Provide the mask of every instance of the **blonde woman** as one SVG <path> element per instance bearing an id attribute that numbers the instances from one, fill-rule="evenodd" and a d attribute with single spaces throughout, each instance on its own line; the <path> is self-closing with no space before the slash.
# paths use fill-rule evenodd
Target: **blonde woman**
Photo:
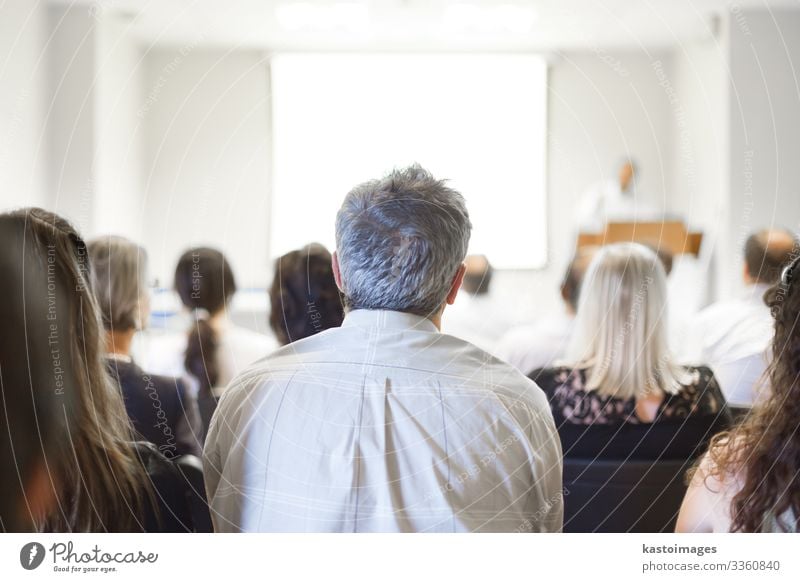
<path id="1" fill-rule="evenodd" d="M 64 368 L 73 372 L 63 387 L 64 395 L 55 390 L 50 393 L 52 399 L 67 398 L 73 403 L 68 413 L 71 429 L 68 437 L 58 444 L 58 450 L 47 467 L 53 501 L 47 514 L 34 516 L 36 529 L 45 531 L 68 532 L 107 532 L 185 531 L 193 526 L 186 500 L 186 486 L 176 468 L 151 445 L 135 442 L 120 392 L 108 376 L 103 359 L 103 332 L 98 305 L 91 286 L 91 266 L 86 245 L 72 225 L 59 216 L 38 208 L 29 208 L 0 216 L 5 221 L 23 229 L 24 245 L 22 249 L 4 249 L 5 252 L 30 253 L 40 270 L 67 292 L 47 304 L 49 321 L 51 313 L 58 315 L 60 321 L 48 330 L 52 336 L 48 355 L 54 366 L 57 358 L 67 364 Z M 36 428 L 31 426 L 29 438 L 37 438 Z"/>
<path id="2" fill-rule="evenodd" d="M 535 371 L 531 376 L 548 395 L 566 456 L 620 458 L 690 458 L 700 453 L 711 436 L 729 424 L 730 416 L 718 385 L 710 369 L 706 367 L 681 367 L 673 362 L 667 347 L 666 275 L 662 263 L 653 251 L 639 244 L 622 243 L 604 246 L 594 258 L 583 281 L 573 335 L 567 353 L 567 365 Z"/>

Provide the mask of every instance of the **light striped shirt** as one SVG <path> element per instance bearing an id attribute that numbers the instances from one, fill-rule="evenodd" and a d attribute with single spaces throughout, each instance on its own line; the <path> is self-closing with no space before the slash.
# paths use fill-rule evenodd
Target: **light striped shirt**
<path id="1" fill-rule="evenodd" d="M 544 392 L 512 367 L 464 341 L 439 332 L 428 319 L 400 312 L 356 310 L 347 315 L 343 325 L 281 348 L 238 376 L 224 393 L 211 425 L 204 456 L 208 498 L 216 531 L 347 532 L 560 531 L 563 517 L 561 446 Z"/>

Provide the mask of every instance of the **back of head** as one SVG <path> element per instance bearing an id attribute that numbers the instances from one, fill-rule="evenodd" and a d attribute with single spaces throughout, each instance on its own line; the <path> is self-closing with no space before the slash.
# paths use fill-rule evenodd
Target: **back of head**
<path id="1" fill-rule="evenodd" d="M 56 383 L 70 379 L 74 404 L 74 428 L 64 442 L 57 462 L 50 466 L 58 483 L 58 511 L 51 512 L 39 526 L 47 530 L 70 531 L 135 530 L 143 509 L 143 495 L 149 491 L 147 476 L 130 445 L 132 432 L 120 392 L 111 384 L 103 362 L 101 317 L 91 286 L 91 267 L 86 246 L 79 234 L 67 220 L 41 209 L 31 208 L 10 213 L 2 218 L 23 227 L 26 250 L 46 276 L 48 334 L 45 359 L 49 359 L 48 373 L 54 374 Z M 62 296 L 50 297 L 50 291 L 63 290 Z"/>
<path id="2" fill-rule="evenodd" d="M 208 396 L 210 390 L 217 385 L 219 378 L 219 370 L 216 359 L 216 354 L 219 340 L 215 331 L 208 319 L 226 308 L 236 289 L 235 279 L 229 263 L 223 253 L 215 249 L 203 247 L 187 250 L 179 259 L 175 274 L 175 287 L 183 304 L 193 313 L 193 320 L 188 335 L 188 340 L 184 360 L 185 369 L 199 381 L 201 395 Z"/>
<path id="3" fill-rule="evenodd" d="M 667 341 L 666 277 L 662 263 L 650 249 L 636 243 L 620 243 L 606 246 L 599 250 L 592 261 L 582 284 L 576 319 L 576 327 L 567 357 L 579 366 L 588 368 L 587 389 L 624 399 L 638 397 L 655 389 L 674 394 L 679 388 L 679 370 L 670 362 Z"/>
<path id="4" fill-rule="evenodd" d="M 92 284 L 101 312 L 105 330 L 121 332 L 143 328 L 142 298 L 146 292 L 146 254 L 143 248 L 122 237 L 116 236 L 105 236 L 93 240 L 87 245 L 92 266 Z"/>
<path id="5" fill-rule="evenodd" d="M 213 315 L 225 308 L 236 290 L 236 283 L 230 264 L 223 253 L 216 249 L 205 247 L 198 247 L 187 250 L 180 258 L 176 267 L 174 284 L 177 292 L 184 306 L 191 310 L 203 310 L 209 314 Z"/>
<path id="6" fill-rule="evenodd" d="M 342 301 L 334 278 L 330 254 L 324 246 L 317 244 L 311 244 L 299 250 L 292 251 L 277 259 L 275 266 L 275 273 L 270 290 L 271 309 L 269 323 L 279 342 L 283 345 L 308 337 L 320 331 L 340 325 L 344 317 Z"/>
<path id="7" fill-rule="evenodd" d="M 61 447 L 68 439 L 69 428 L 74 414 L 73 403 L 76 372 L 63 339 L 75 323 L 68 307 L 66 282 L 48 256 L 38 256 L 34 243 L 26 235 L 24 221 L 5 215 L 0 217 L 0 281 L 3 299 L 0 303 L 0 319 L 3 323 L 3 332 L 0 336 L 0 475 L 0 531 L 33 530 L 42 522 L 60 484 L 50 482 L 49 467 L 65 451 Z"/>
<path id="8" fill-rule="evenodd" d="M 790 231 L 783 229 L 764 229 L 750 235 L 745 243 L 744 252 L 745 267 L 750 278 L 754 283 L 758 283 L 771 285 L 777 282 L 784 266 L 795 256 L 799 253 L 797 237 Z"/>
<path id="9" fill-rule="evenodd" d="M 561 296 L 573 312 L 577 311 L 581 285 L 587 270 L 599 247 L 593 246 L 588 246 L 577 249 L 575 254 L 569 264 L 561 285 Z"/>
<path id="10" fill-rule="evenodd" d="M 378 309 L 402 311 L 428 317 L 436 314 L 444 303 L 459 268 L 466 255 L 471 227 L 464 200 L 461 195 L 417 165 L 399 170 L 395 170 L 383 178 L 358 185 L 347 195 L 337 215 L 336 224 L 337 253 L 346 305 L 350 309 Z"/>
<path id="11" fill-rule="evenodd" d="M 465 258 L 466 269 L 462 285 L 462 290 L 471 295 L 483 295 L 489 293 L 490 286 L 493 273 L 493 269 L 485 255 L 470 255 Z"/>

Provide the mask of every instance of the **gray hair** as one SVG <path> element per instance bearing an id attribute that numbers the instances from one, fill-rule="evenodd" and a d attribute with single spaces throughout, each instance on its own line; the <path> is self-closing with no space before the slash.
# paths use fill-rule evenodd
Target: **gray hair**
<path id="1" fill-rule="evenodd" d="M 125 238 L 117 236 L 104 236 L 93 240 L 87 245 L 91 263 L 92 286 L 100 308 L 104 327 L 111 331 L 124 331 L 143 328 L 142 300 L 146 291 L 146 253 L 144 249 Z"/>
<path id="2" fill-rule="evenodd" d="M 668 348 L 666 274 L 662 263 L 651 249 L 637 243 L 616 243 L 601 248 L 594 257 L 583 280 L 581 287 L 574 331 L 566 359 L 574 366 L 588 369 L 586 386 L 587 390 L 596 390 L 599 395 L 625 399 L 640 397 L 658 390 L 668 394 L 678 393 L 681 384 L 689 382 L 688 374 L 673 361 Z"/>
<path id="3" fill-rule="evenodd" d="M 444 303 L 458 268 L 466 256 L 471 230 L 471 225 L 463 196 L 417 165 L 394 170 L 383 178 L 358 185 L 348 193 L 336 217 L 336 244 L 346 305 L 350 309 L 382 309 L 408 312 L 427 317 L 437 312 Z"/>

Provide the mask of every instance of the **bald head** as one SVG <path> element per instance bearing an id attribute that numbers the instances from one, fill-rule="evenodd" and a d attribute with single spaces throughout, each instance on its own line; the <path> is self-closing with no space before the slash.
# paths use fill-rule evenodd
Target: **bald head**
<path id="1" fill-rule="evenodd" d="M 573 313 L 577 311 L 580 289 L 584 276 L 591 262 L 600 247 L 588 246 L 578 249 L 568 267 L 561 285 L 561 294 L 569 310 Z"/>
<path id="2" fill-rule="evenodd" d="M 484 255 L 468 255 L 465 259 L 466 271 L 462 285 L 462 289 L 467 293 L 474 295 L 488 294 L 493 270 L 486 256 Z"/>
<path id="3" fill-rule="evenodd" d="M 793 233 L 785 229 L 764 229 L 750 235 L 746 241 L 744 250 L 745 268 L 745 278 L 752 283 L 773 284 L 778 281 L 783 268 L 798 251 L 798 241 Z"/>

